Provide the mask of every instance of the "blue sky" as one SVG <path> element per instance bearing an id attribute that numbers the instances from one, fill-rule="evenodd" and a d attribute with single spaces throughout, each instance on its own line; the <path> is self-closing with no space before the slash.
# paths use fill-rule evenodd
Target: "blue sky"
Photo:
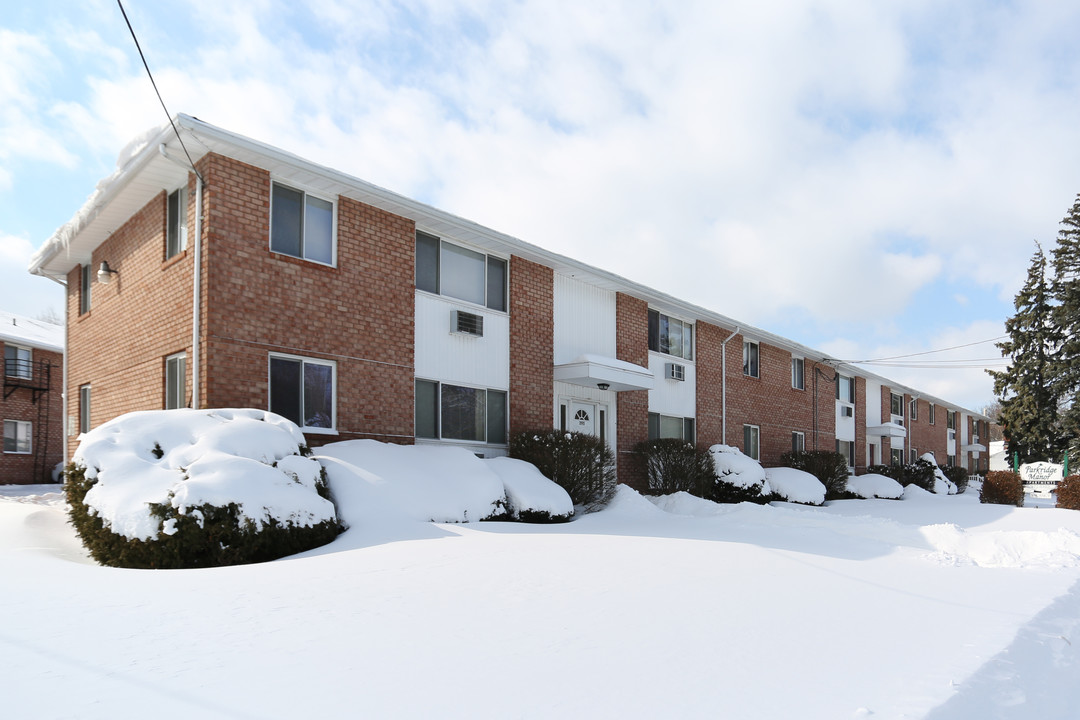
<path id="1" fill-rule="evenodd" d="M 1080 6 L 1074 3 L 940 2 L 635 2 L 441 0 L 407 3 L 128 0 L 125 5 L 169 109 L 270 143 L 542 246 L 567 254 L 848 360 L 888 357 L 978 342 L 1000 336 L 1036 241 L 1052 248 L 1061 219 L 1080 190 Z M 115 1 L 38 1 L 5 9 L 0 31 L 0 308 L 31 316 L 63 306 L 60 287 L 24 272 L 31 253 L 79 208 L 131 138 L 165 121 Z M 877 371 L 975 409 L 993 400 L 991 381 L 979 368 L 919 370 L 889 367 Z M 922 359 L 969 360 L 997 357 L 993 345 L 982 344 Z"/>

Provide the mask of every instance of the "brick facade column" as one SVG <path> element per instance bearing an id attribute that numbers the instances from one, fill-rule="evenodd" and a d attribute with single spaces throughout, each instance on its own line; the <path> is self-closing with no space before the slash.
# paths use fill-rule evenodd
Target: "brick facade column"
<path id="1" fill-rule="evenodd" d="M 552 427 L 554 400 L 553 368 L 554 358 L 554 274 L 552 269 L 513 255 L 510 261 L 510 364 L 509 423 L 511 434 L 528 430 L 544 429 Z"/>
<path id="2" fill-rule="evenodd" d="M 647 481 L 638 463 L 634 461 L 633 446 L 648 438 L 648 390 L 618 392 L 617 397 L 617 436 L 616 451 L 619 482 L 623 483 L 640 490 L 647 488 Z M 616 299 L 617 359 L 648 368 L 648 305 L 645 301 L 617 292 Z"/>

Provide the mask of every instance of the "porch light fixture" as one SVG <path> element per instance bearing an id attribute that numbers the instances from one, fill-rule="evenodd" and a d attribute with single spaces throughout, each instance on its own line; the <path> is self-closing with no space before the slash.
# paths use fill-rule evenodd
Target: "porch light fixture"
<path id="1" fill-rule="evenodd" d="M 111 269 L 107 261 L 103 261 L 97 274 L 98 281 L 103 284 L 108 284 L 112 282 L 114 278 L 114 275 L 118 274 L 118 271 Z"/>
<path id="2" fill-rule="evenodd" d="M 611 384 L 607 383 L 602 382 L 597 384 L 598 389 L 602 391 L 605 391 L 609 389 L 610 385 Z"/>

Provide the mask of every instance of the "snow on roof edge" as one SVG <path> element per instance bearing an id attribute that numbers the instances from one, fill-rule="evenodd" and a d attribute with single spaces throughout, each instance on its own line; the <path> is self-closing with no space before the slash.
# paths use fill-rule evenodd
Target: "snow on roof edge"
<path id="1" fill-rule="evenodd" d="M 0 342 L 28 346 L 32 348 L 63 353 L 65 330 L 64 326 L 30 318 L 0 310 Z"/>

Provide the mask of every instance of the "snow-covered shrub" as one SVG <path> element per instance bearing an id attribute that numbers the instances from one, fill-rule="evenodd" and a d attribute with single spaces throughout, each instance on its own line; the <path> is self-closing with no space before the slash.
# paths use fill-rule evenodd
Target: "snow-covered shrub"
<path id="1" fill-rule="evenodd" d="M 956 493 L 960 494 L 964 493 L 968 485 L 968 474 L 967 470 L 959 466 L 938 466 L 943 474 L 956 488 Z"/>
<path id="2" fill-rule="evenodd" d="M 742 453 L 738 448 L 721 444 L 709 447 L 709 454 L 713 462 L 715 474 L 711 483 L 706 486 L 705 498 L 715 502 L 726 503 L 752 502 L 760 504 L 767 503 L 773 499 L 772 491 L 764 470 L 759 463 Z"/>
<path id="3" fill-rule="evenodd" d="M 930 464 L 932 468 L 933 478 L 931 488 L 934 493 L 939 494 L 955 495 L 958 491 L 957 486 L 947 477 L 942 468 L 937 465 L 935 457 L 932 453 L 925 453 L 920 459 L 920 461 Z"/>
<path id="4" fill-rule="evenodd" d="M 1057 494 L 1056 507 L 1067 509 L 1080 510 L 1080 475 L 1074 474 L 1064 478 L 1058 485 L 1056 492 Z"/>
<path id="5" fill-rule="evenodd" d="M 914 462 L 903 466 L 903 473 L 899 480 L 905 487 L 913 484 L 929 492 L 935 492 L 935 477 L 936 463 L 926 460 L 924 455 Z"/>
<path id="6" fill-rule="evenodd" d="M 130 412 L 86 433 L 65 472 L 65 488 L 71 520 L 89 553 L 101 564 L 137 568 L 195 568 L 265 561 L 317 547 L 332 541 L 341 530 L 320 463 L 310 458 L 302 433 L 291 421 L 262 410 L 188 410 Z"/>
<path id="7" fill-rule="evenodd" d="M 582 506 L 589 512 L 603 507 L 612 497 L 617 483 L 615 473 L 613 453 L 604 441 L 593 435 L 555 430 L 521 432 L 512 437 L 510 443 L 510 457 L 532 463 L 545 477 L 549 478 L 565 489 L 576 506 Z"/>
<path id="8" fill-rule="evenodd" d="M 633 450 L 643 465 L 648 482 L 648 494 L 664 495 L 683 491 L 703 497 L 706 485 L 714 476 L 714 467 L 708 453 L 683 440 L 668 438 L 644 441 L 637 444 Z"/>
<path id="9" fill-rule="evenodd" d="M 803 471 L 811 474 L 825 487 L 827 500 L 842 499 L 854 497 L 845 490 L 848 476 L 848 468 L 846 459 L 842 454 L 832 451 L 818 451 L 791 451 L 781 454 L 781 462 L 783 466 Z"/>
<path id="10" fill-rule="evenodd" d="M 574 507 L 569 495 L 563 488 L 541 474 L 535 466 L 524 461 L 506 457 L 497 457 L 483 461 L 502 481 L 505 489 L 507 512 L 510 518 L 524 522 L 535 523 L 546 523 L 565 522 L 571 519 L 574 513 Z"/>
<path id="11" fill-rule="evenodd" d="M 866 470 L 866 474 L 872 474 L 881 475 L 892 479 L 903 486 L 903 465 L 869 465 Z"/>
<path id="12" fill-rule="evenodd" d="M 826 498 L 826 488 L 815 476 L 808 472 L 788 467 L 777 467 L 765 469 L 768 482 L 775 496 L 786 501 L 802 504 L 819 506 L 823 504 Z"/>
<path id="13" fill-rule="evenodd" d="M 865 499 L 879 498 L 884 499 L 902 499 L 904 492 L 904 487 L 897 481 L 891 477 L 878 473 L 869 473 L 859 476 L 849 476 L 846 482 L 847 492 L 852 496 Z"/>
<path id="14" fill-rule="evenodd" d="M 980 503 L 986 503 L 1012 505 L 1022 507 L 1024 503 L 1024 494 L 1023 483 L 1018 475 L 1010 471 L 990 471 L 985 477 L 980 494 Z"/>

